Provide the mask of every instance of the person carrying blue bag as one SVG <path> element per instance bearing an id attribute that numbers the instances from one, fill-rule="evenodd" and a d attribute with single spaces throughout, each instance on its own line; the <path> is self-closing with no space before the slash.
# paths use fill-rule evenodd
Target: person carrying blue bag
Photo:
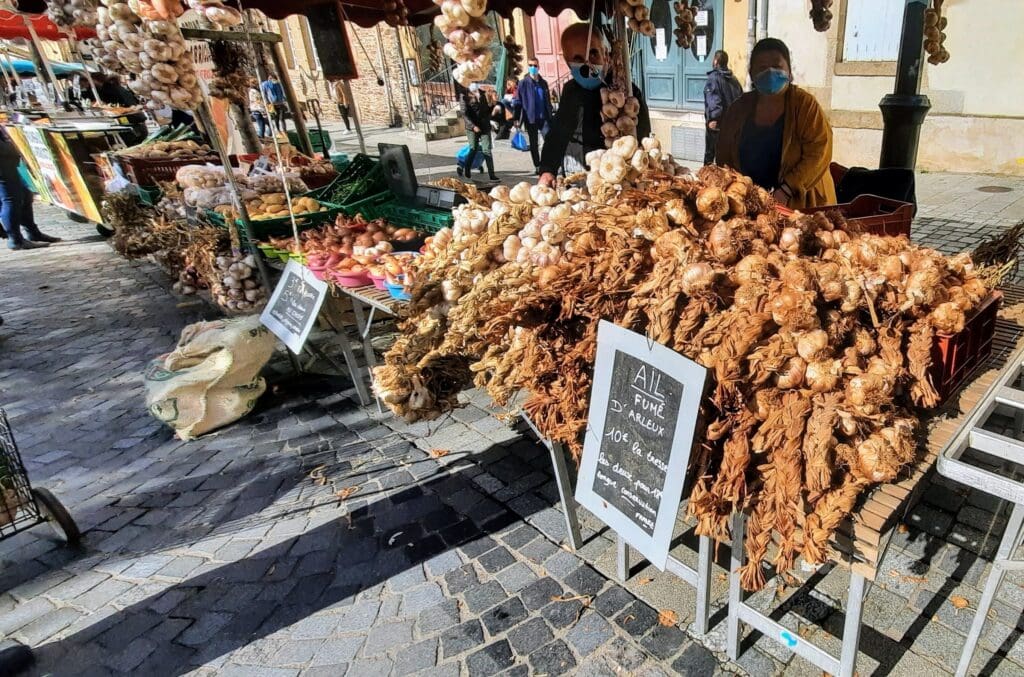
<path id="1" fill-rule="evenodd" d="M 471 83 L 467 91 L 462 96 L 462 110 L 466 125 L 466 131 L 470 150 L 464 164 L 460 164 L 457 169 L 458 175 L 469 178 L 478 152 L 482 155 L 488 171 L 488 178 L 492 181 L 501 180 L 494 173 L 494 166 L 492 152 L 492 141 L 490 121 L 490 105 L 481 91 L 478 83 Z"/>
<path id="2" fill-rule="evenodd" d="M 528 136 L 528 147 L 520 147 L 515 144 L 517 139 L 513 138 L 513 147 L 519 150 L 530 150 L 535 170 L 539 175 L 540 157 L 539 135 L 546 135 L 553 116 L 548 82 L 540 75 L 538 59 L 534 58 L 528 61 L 528 73 L 519 83 L 517 89 L 518 108 L 521 112 L 520 118 Z"/>

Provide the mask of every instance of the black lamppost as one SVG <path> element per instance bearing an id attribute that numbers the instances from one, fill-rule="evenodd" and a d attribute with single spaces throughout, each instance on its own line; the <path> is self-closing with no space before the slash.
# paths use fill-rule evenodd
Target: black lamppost
<path id="1" fill-rule="evenodd" d="M 920 87 L 925 61 L 923 48 L 925 12 L 928 6 L 928 0 L 907 0 L 904 16 L 894 92 L 883 97 L 879 104 L 884 122 L 879 168 L 904 168 L 911 169 L 915 168 L 921 126 L 931 105 L 928 96 L 920 94 Z"/>

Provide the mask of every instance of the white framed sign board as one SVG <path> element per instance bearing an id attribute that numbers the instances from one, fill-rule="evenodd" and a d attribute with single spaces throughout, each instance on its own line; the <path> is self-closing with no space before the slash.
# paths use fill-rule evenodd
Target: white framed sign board
<path id="1" fill-rule="evenodd" d="M 605 321 L 600 322 L 588 426 L 575 498 L 661 570 L 665 569 L 682 494 L 706 379 L 706 369 L 676 352 L 645 337 Z"/>
<path id="2" fill-rule="evenodd" d="M 317 278 L 308 268 L 293 260 L 289 260 L 279 282 L 261 316 L 261 322 L 284 343 L 295 354 L 300 353 L 316 320 L 328 290 L 328 284 Z"/>

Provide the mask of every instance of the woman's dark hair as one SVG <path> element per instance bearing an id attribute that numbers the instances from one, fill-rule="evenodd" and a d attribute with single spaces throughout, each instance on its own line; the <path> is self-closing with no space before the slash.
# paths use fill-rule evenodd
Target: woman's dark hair
<path id="1" fill-rule="evenodd" d="M 776 38 L 763 38 L 755 44 L 750 55 L 750 65 L 752 66 L 757 55 L 767 52 L 776 52 L 782 55 L 791 72 L 792 70 L 792 63 L 789 49 L 784 42 Z"/>

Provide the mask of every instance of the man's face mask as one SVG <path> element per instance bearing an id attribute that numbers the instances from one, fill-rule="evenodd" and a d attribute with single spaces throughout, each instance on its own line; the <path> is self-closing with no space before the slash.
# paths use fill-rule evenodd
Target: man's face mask
<path id="1" fill-rule="evenodd" d="M 537 75 L 539 72 L 539 67 L 536 65 L 529 65 L 528 67 L 528 71 L 530 75 Z"/>
<path id="2" fill-rule="evenodd" d="M 573 78 L 579 85 L 585 89 L 592 90 L 599 88 L 603 83 L 601 66 L 582 62 L 574 62 L 569 64 L 571 73 Z"/>

